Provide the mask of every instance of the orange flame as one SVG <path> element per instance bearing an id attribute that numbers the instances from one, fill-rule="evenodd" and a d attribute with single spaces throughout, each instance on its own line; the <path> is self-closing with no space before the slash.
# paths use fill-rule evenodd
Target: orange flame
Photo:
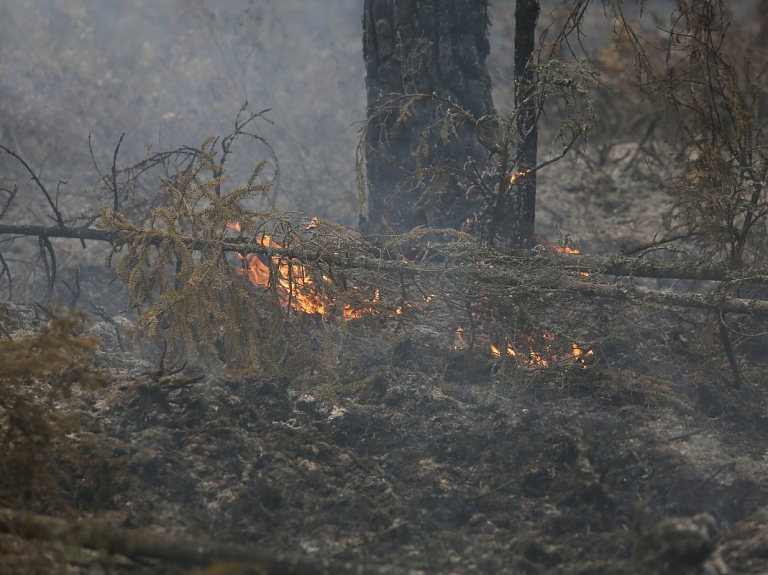
<path id="1" fill-rule="evenodd" d="M 280 303 L 284 307 L 289 305 L 298 311 L 310 314 L 326 314 L 326 303 L 333 305 L 333 300 L 322 295 L 317 289 L 305 266 L 294 259 L 285 260 L 277 256 L 268 257 L 252 254 L 238 254 L 245 265 L 237 270 L 238 275 L 246 276 L 253 285 L 260 288 L 268 288 L 273 272 L 275 276 L 275 285 Z M 550 361 L 556 361 L 552 346 L 556 336 L 544 330 L 542 337 L 546 342 L 541 354 L 534 349 L 534 340 L 528 337 L 528 367 L 532 368 L 548 366 Z M 376 311 L 371 306 L 356 309 L 346 303 L 342 312 L 345 320 L 358 319 Z M 572 360 L 586 366 L 585 359 L 595 354 L 592 350 L 585 351 L 577 343 L 572 342 Z M 458 326 L 454 331 L 455 340 L 454 349 L 464 349 L 468 347 L 462 327 Z M 265 247 L 282 248 L 269 235 L 265 235 L 260 239 L 255 240 Z M 518 355 L 512 343 L 506 340 L 506 354 L 514 357 Z M 581 253 L 577 250 L 559 246 L 554 249 L 562 253 Z M 497 357 L 501 357 L 502 353 L 496 345 L 490 344 L 490 352 Z M 240 232 L 241 228 L 240 223 L 228 223 L 227 228 Z M 374 304 L 381 300 L 378 288 L 369 303 Z M 422 305 L 417 302 L 405 302 L 405 306 L 422 309 Z M 424 295 L 424 303 L 428 304 L 436 295 Z M 403 314 L 403 307 L 397 307 L 392 317 Z M 314 217 L 307 229 L 318 226 L 318 220 Z M 271 266 L 264 261 L 271 261 Z"/>
<path id="2" fill-rule="evenodd" d="M 548 331 L 544 331 L 541 336 L 545 342 L 544 349 L 539 352 L 534 347 L 534 339 L 528 336 L 528 355 L 523 361 L 527 362 L 527 367 L 532 368 L 546 367 L 552 363 L 556 363 L 564 358 L 556 356 L 553 346 L 556 337 Z M 568 360 L 579 363 L 586 367 L 586 359 L 595 355 L 592 350 L 584 351 L 576 342 L 571 342 L 572 350 Z M 505 338 L 506 348 L 506 355 L 518 358 L 518 354 L 511 342 Z M 491 355 L 500 358 L 503 354 L 495 344 L 490 344 Z"/>
<path id="3" fill-rule="evenodd" d="M 566 246 L 555 246 L 554 250 L 559 253 L 570 254 L 581 254 L 580 250 Z M 578 275 L 586 277 L 590 275 L 589 272 L 583 271 L 575 271 L 571 272 L 574 275 Z"/>
<path id="4" fill-rule="evenodd" d="M 282 306 L 289 305 L 298 311 L 311 314 L 325 314 L 325 307 L 323 297 L 317 290 L 305 267 L 294 260 L 285 260 L 277 256 L 271 256 L 272 270 L 259 254 L 239 254 L 240 258 L 244 260 L 245 266 L 237 270 L 238 274 L 247 276 L 248 280 L 256 287 L 267 288 L 274 269 L 275 277 L 275 283 L 279 300 Z M 279 244 L 273 241 L 269 235 L 265 235 L 260 239 L 255 240 L 260 244 L 269 247 L 281 248 Z"/>
<path id="5" fill-rule="evenodd" d="M 514 183 L 518 178 L 532 171 L 531 169 L 526 169 L 525 171 L 521 172 L 513 173 L 510 177 L 510 183 Z"/>
<path id="6" fill-rule="evenodd" d="M 238 274 L 246 277 L 254 286 L 268 289 L 273 272 L 279 303 L 284 307 L 289 305 L 296 310 L 308 314 L 325 314 L 328 306 L 333 304 L 333 300 L 320 293 L 304 265 L 294 259 L 286 260 L 277 256 L 268 257 L 257 254 L 237 254 L 245 264 L 237 270 Z M 359 319 L 375 310 L 371 307 L 357 309 L 345 303 L 343 311 L 344 320 Z M 255 238 L 256 242 L 266 247 L 282 248 L 267 234 L 261 238 Z M 227 228 L 240 232 L 241 228 L 240 223 L 228 223 Z M 381 299 L 377 289 L 370 303 L 375 304 Z M 318 219 L 313 218 L 307 229 L 319 226 Z M 401 308 L 397 308 L 396 313 L 401 314 Z"/>

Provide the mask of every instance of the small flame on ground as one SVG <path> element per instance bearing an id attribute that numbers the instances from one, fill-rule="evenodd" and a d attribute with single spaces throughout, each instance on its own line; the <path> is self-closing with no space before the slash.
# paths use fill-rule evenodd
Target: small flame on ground
<path id="1" fill-rule="evenodd" d="M 299 311 L 310 314 L 324 314 L 326 310 L 326 301 L 332 303 L 317 290 L 305 267 L 294 260 L 284 260 L 278 256 L 271 256 L 271 267 L 263 260 L 267 257 L 256 254 L 237 254 L 244 262 L 244 266 L 238 269 L 237 274 L 245 276 L 256 287 L 269 288 L 271 275 L 275 271 L 277 294 L 282 306 L 290 306 Z M 541 354 L 534 349 L 532 338 L 529 337 L 528 366 L 532 368 L 549 366 L 548 356 L 553 362 L 557 359 L 552 352 L 552 344 L 556 338 L 553 334 L 543 331 L 542 338 L 547 341 Z M 375 311 L 373 307 L 357 309 L 345 304 L 343 312 L 344 320 L 359 319 Z M 595 354 L 592 350 L 585 351 L 577 343 L 572 342 L 572 360 L 586 366 L 585 359 Z M 463 328 L 459 325 L 454 331 L 454 349 L 466 349 L 468 345 L 464 337 Z M 280 244 L 273 241 L 268 234 L 255 241 L 266 247 L 281 248 Z M 506 354 L 514 357 L 518 355 L 512 343 L 506 340 Z M 562 253 L 580 253 L 579 250 L 559 246 L 554 249 Z M 490 344 L 490 352 L 497 357 L 501 357 L 502 353 L 496 345 Z M 226 223 L 229 229 L 241 232 L 240 223 Z M 369 303 L 374 304 L 380 301 L 380 293 L 378 289 Z M 318 226 L 318 218 L 313 218 L 307 229 Z M 427 305 L 436 295 L 424 295 L 424 301 Z M 421 309 L 421 305 L 412 301 L 409 306 Z M 395 310 L 396 315 L 402 314 L 402 306 Z"/>
<path id="2" fill-rule="evenodd" d="M 554 353 L 552 346 L 555 340 L 555 336 L 549 332 L 544 331 L 541 336 L 546 342 L 543 351 L 540 353 L 534 349 L 534 342 L 532 338 L 528 337 L 528 349 L 527 366 L 530 368 L 547 367 L 552 362 L 557 362 L 558 358 Z M 571 352 L 572 360 L 586 366 L 585 362 L 588 357 L 594 356 L 594 352 L 591 350 L 584 351 L 576 342 L 571 342 L 572 350 Z M 511 342 L 506 340 L 506 355 L 518 358 L 518 354 Z M 490 350 L 493 356 L 501 358 L 502 353 L 496 345 L 490 344 Z"/>

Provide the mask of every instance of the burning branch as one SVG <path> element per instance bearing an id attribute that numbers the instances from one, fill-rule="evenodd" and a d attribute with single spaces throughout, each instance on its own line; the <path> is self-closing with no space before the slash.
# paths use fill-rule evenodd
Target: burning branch
<path id="1" fill-rule="evenodd" d="M 477 345 L 503 360 L 511 356 L 519 364 L 537 367 L 556 364 L 562 359 L 582 363 L 599 343 L 619 334 L 616 312 L 599 318 L 590 302 L 610 302 L 668 308 L 695 308 L 725 313 L 768 315 L 768 301 L 736 297 L 729 286 L 759 286 L 768 283 L 768 267 L 731 266 L 706 260 L 669 261 L 642 257 L 585 255 L 569 248 L 500 251 L 452 229 L 417 228 L 377 246 L 351 230 L 324 221 L 291 218 L 274 210 L 258 211 L 247 208 L 251 198 L 264 198 L 271 183 L 257 184 L 261 163 L 247 185 L 225 191 L 226 176 L 212 148 L 216 139 L 209 139 L 195 156 L 195 165 L 165 183 L 165 197 L 159 206 L 135 218 L 113 207 L 103 207 L 98 221 L 88 220 L 83 226 L 0 225 L 0 234 L 38 236 L 50 266 L 54 263 L 50 237 L 105 241 L 120 257 L 116 272 L 129 288 L 131 306 L 143 309 L 128 339 L 139 336 L 167 339 L 172 354 L 201 353 L 234 366 L 254 366 L 277 370 L 289 351 L 289 338 L 312 336 L 311 331 L 299 329 L 302 324 L 332 326 L 351 320 L 377 321 L 378 329 L 392 321 L 399 328 L 421 325 L 444 336 L 447 348 L 467 349 Z M 635 285 L 633 278 L 650 277 L 716 281 L 719 287 L 707 293 L 652 290 Z M 112 178 L 104 183 L 114 193 Z"/>

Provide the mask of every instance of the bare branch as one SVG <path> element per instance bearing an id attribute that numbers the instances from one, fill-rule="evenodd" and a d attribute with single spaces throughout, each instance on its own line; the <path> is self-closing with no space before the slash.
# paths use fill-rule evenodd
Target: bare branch
<path id="1" fill-rule="evenodd" d="M 13 188 L 14 189 L 10 190 L 3 189 L 3 191 L 9 192 L 9 196 L 7 201 L 5 205 L 0 213 L 0 221 L 4 217 L 10 207 L 11 204 L 18 192 L 18 188 L 15 184 Z"/>
<path id="2" fill-rule="evenodd" d="M 30 175 L 45 196 L 54 214 L 59 227 L 64 228 L 65 225 L 63 217 L 56 204 L 44 185 L 34 171 L 24 159 L 15 152 L 0 144 L 0 148 L 20 162 Z"/>
<path id="3" fill-rule="evenodd" d="M 6 261 L 1 251 L 0 254 L 0 264 L 2 267 L 2 271 L 0 271 L 0 278 L 7 274 L 8 277 L 9 289 L 7 300 L 12 300 L 13 294 L 13 279 Z"/>
<path id="4" fill-rule="evenodd" d="M 113 195 L 113 205 L 115 210 L 119 210 L 119 197 L 117 181 L 117 170 L 116 166 L 117 158 L 121 144 L 126 133 L 122 133 L 116 146 L 114 152 L 113 156 L 113 160 L 111 168 L 111 184 Z"/>

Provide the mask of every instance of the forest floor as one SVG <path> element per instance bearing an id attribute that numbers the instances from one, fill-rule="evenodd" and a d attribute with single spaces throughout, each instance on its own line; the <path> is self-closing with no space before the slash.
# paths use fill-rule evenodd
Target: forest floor
<path id="1" fill-rule="evenodd" d="M 319 390 L 306 378 L 240 376 L 194 367 L 173 376 L 157 375 L 157 365 L 120 348 L 109 327 L 99 323 L 92 329 L 106 341 L 95 362 L 105 377 L 102 391 L 72 394 L 59 408 L 83 416 L 83 432 L 56 439 L 62 448 L 57 492 L 30 494 L 26 502 L 2 501 L 3 506 L 67 518 L 97 517 L 114 526 L 186 538 L 200 538 L 287 553 L 311 560 L 333 559 L 358 565 L 391 568 L 393 573 L 602 573 L 762 573 L 768 571 L 768 402 L 757 364 L 741 389 L 730 388 L 726 370 L 708 370 L 697 353 L 670 355 L 663 366 L 670 380 L 654 381 L 655 373 L 626 361 L 620 369 L 609 362 L 561 369 L 523 370 L 500 376 L 495 358 L 469 350 L 449 352 L 436 370 L 434 342 L 415 336 L 369 360 L 359 384 Z M 607 253 L 635 237 L 647 237 L 647 225 L 622 215 L 628 201 L 634 203 L 632 214 L 657 213 L 663 198 L 644 182 L 644 192 L 617 194 L 628 181 L 597 190 L 594 179 L 568 177 L 570 189 L 542 182 L 542 228 L 550 235 L 569 220 L 569 233 L 592 251 L 600 244 Z M 109 553 L 107 548 L 83 552 L 66 540 L 25 538 L 17 527 L 0 525 L 0 573 L 189 573 L 193 567 L 182 562 Z M 34 329 L 35 308 L 5 304 L 3 329 L 12 335 Z M 77 467 L 66 453 L 90 449 L 101 464 Z M 256 568 L 221 564 L 201 573 L 262 573 Z"/>

